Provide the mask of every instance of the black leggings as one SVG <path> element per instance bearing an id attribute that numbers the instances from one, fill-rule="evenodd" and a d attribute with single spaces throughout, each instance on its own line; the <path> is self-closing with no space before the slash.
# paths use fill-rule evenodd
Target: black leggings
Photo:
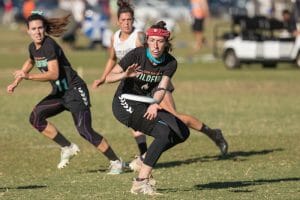
<path id="1" fill-rule="evenodd" d="M 54 97 L 49 96 L 44 99 L 38 104 L 36 106 L 33 110 L 30 116 L 30 120 L 29 120 L 33 127 L 37 129 L 40 132 L 44 131 L 47 125 L 47 118 L 54 116 L 66 110 L 67 110 L 62 99 Z M 91 113 L 89 108 L 87 107 L 86 109 L 74 112 L 71 112 L 77 130 L 82 137 L 92 144 L 97 147 L 101 142 L 103 138 L 101 135 L 94 131 L 91 125 L 92 123 Z"/>
<path id="2" fill-rule="evenodd" d="M 153 136 L 154 138 L 153 142 L 152 142 L 147 151 L 146 156 L 144 160 L 144 163 L 149 166 L 154 167 L 163 152 L 173 147 L 178 144 L 183 142 L 187 139 L 189 135 L 189 131 L 187 127 L 179 120 L 177 120 L 178 127 L 181 132 L 182 137 L 180 138 L 168 125 L 161 121 L 158 121 L 149 135 Z"/>

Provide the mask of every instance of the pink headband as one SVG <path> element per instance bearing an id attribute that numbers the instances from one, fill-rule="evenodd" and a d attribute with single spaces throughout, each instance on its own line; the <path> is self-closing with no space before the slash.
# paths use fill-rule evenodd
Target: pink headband
<path id="1" fill-rule="evenodd" d="M 150 28 L 146 31 L 146 35 L 149 36 L 162 36 L 168 38 L 170 37 L 170 32 L 168 30 L 157 28 Z"/>

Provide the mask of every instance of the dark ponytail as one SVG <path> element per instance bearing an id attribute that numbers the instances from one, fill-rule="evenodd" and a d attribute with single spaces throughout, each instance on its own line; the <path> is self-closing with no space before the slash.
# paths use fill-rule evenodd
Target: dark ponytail
<path id="1" fill-rule="evenodd" d="M 50 18 L 48 19 L 43 16 L 44 15 L 37 14 L 33 14 L 28 17 L 26 22 L 27 26 L 28 29 L 29 27 L 29 22 L 36 20 L 40 20 L 42 21 L 45 28 L 45 32 L 50 35 L 55 37 L 59 37 L 60 36 L 66 31 L 65 27 L 67 26 L 69 22 L 69 17 L 72 15 L 68 15 L 60 18 Z"/>
<path id="2" fill-rule="evenodd" d="M 151 28 L 157 28 L 167 30 L 166 25 L 167 24 L 163 21 L 160 21 L 150 27 Z"/>
<path id="3" fill-rule="evenodd" d="M 119 6 L 117 13 L 117 17 L 119 18 L 122 13 L 130 13 L 134 19 L 134 11 L 132 7 L 128 1 L 124 0 L 118 0 L 117 2 L 118 8 Z"/>

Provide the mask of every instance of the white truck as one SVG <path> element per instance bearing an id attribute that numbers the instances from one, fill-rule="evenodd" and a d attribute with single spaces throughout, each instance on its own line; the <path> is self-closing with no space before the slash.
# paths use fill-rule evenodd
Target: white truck
<path id="1" fill-rule="evenodd" d="M 223 37 L 224 40 L 222 52 L 222 56 L 225 66 L 229 69 L 233 69 L 240 68 L 242 64 L 261 63 L 265 67 L 276 67 L 277 63 L 284 62 L 294 63 L 296 67 L 300 68 L 300 36 L 296 37 L 293 37 L 283 31 L 283 25 L 280 21 L 273 19 L 269 19 L 262 17 L 249 18 L 239 16 L 233 20 L 233 25 L 232 32 L 225 37 Z M 238 31 L 234 31 L 236 24 L 238 27 Z M 281 33 L 276 35 L 275 32 L 280 30 Z"/>

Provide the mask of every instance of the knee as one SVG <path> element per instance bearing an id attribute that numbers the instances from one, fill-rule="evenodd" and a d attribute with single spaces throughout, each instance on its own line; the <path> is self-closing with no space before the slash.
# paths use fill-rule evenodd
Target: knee
<path id="1" fill-rule="evenodd" d="M 181 136 L 179 140 L 179 143 L 185 142 L 184 141 L 189 137 L 190 133 L 189 128 L 181 121 L 179 120 L 177 121 L 179 129 L 181 133 L 180 136 Z"/>
<path id="2" fill-rule="evenodd" d="M 168 146 L 173 143 L 173 136 L 174 132 L 173 134 L 172 130 L 168 130 L 170 131 L 162 132 L 158 135 L 161 135 L 156 139 L 159 139 L 161 144 L 165 145 L 163 146 Z"/>
<path id="3" fill-rule="evenodd" d="M 104 140 L 103 136 L 98 134 L 95 134 L 88 140 L 93 146 L 98 147 L 100 144 L 101 146 L 102 141 Z"/>
<path id="4" fill-rule="evenodd" d="M 141 132 L 139 131 L 134 131 L 133 129 L 132 134 L 134 138 L 146 136 Z"/>
<path id="5" fill-rule="evenodd" d="M 35 120 L 35 114 L 33 111 L 30 115 L 29 120 L 30 124 L 33 126 L 34 126 Z"/>
<path id="6" fill-rule="evenodd" d="M 103 139 L 103 136 L 97 133 L 91 128 L 86 128 L 83 126 L 77 126 L 77 129 L 80 135 L 86 140 L 93 145 L 93 146 L 98 147 Z"/>
<path id="7" fill-rule="evenodd" d="M 41 132 L 46 128 L 47 124 L 46 120 L 45 119 L 41 119 L 41 118 L 34 110 L 30 115 L 29 120 L 30 124 L 36 129 L 40 132 Z"/>

